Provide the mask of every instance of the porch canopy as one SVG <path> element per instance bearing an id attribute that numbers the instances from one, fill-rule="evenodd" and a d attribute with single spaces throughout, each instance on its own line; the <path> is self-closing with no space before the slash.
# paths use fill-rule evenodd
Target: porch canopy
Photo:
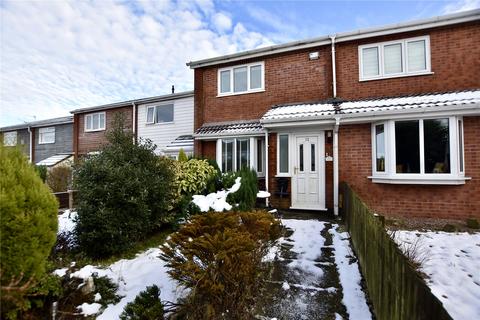
<path id="1" fill-rule="evenodd" d="M 480 110 L 480 89 L 462 91 L 424 94 L 372 99 L 354 100 L 349 101 L 338 99 L 333 99 L 316 102 L 291 104 L 277 105 L 271 108 L 261 119 L 261 123 L 266 127 L 272 127 L 284 125 L 299 125 L 303 122 L 307 123 L 332 123 L 336 117 L 342 117 L 342 123 L 365 121 L 372 121 L 405 115 L 409 115 L 428 112 L 435 113 L 445 113 L 451 115 L 460 114 L 464 115 L 473 114 L 478 114 Z"/>
<path id="2" fill-rule="evenodd" d="M 194 137 L 197 139 L 207 139 L 211 138 L 214 139 L 220 137 L 252 136 L 253 135 L 263 135 L 265 131 L 262 125 L 259 120 L 237 120 L 237 121 L 209 123 L 206 123 L 196 130 Z"/>
<path id="3" fill-rule="evenodd" d="M 66 154 L 58 154 L 51 156 L 36 163 L 37 166 L 43 166 L 52 167 L 65 161 L 70 160 L 73 156 L 73 155 L 68 153 Z"/>

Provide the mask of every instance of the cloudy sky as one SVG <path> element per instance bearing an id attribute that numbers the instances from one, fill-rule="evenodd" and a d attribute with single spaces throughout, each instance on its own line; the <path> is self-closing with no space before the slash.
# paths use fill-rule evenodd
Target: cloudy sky
<path id="1" fill-rule="evenodd" d="M 184 64 L 189 61 L 315 36 L 461 11 L 480 7 L 480 0 L 428 1 L 378 1 L 374 2 L 356 1 L 298 1 L 276 2 L 192 0 L 186 1 L 173 1 L 169 0 L 136 2 L 103 0 L 91 1 L 0 1 L 0 126 L 67 115 L 71 109 L 169 93 L 172 84 L 176 86 L 176 92 L 193 89 L 193 72 Z"/>

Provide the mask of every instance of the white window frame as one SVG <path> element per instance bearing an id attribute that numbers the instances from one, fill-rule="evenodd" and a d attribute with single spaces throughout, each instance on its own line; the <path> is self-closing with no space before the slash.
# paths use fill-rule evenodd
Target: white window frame
<path id="1" fill-rule="evenodd" d="M 175 104 L 173 103 L 166 103 L 168 104 L 150 105 L 146 107 L 145 119 L 146 124 L 151 125 L 156 125 L 173 124 L 175 120 Z M 171 105 L 173 108 L 173 117 L 172 121 L 164 122 L 157 122 L 157 108 L 165 107 Z M 153 122 L 149 122 L 148 119 L 148 113 L 149 109 L 153 109 Z"/>
<path id="2" fill-rule="evenodd" d="M 261 92 L 265 91 L 265 65 L 263 60 L 259 62 L 239 65 L 218 69 L 217 76 L 217 87 L 218 97 L 236 95 L 252 93 Z M 243 67 L 247 67 L 247 90 L 239 92 L 234 92 L 234 69 Z M 250 89 L 250 79 L 251 67 L 258 66 L 259 64 L 261 67 L 261 88 Z M 221 93 L 221 72 L 230 70 L 230 91 Z"/>
<path id="3" fill-rule="evenodd" d="M 42 127 L 44 128 L 39 128 L 38 132 L 39 134 L 39 138 L 38 143 L 41 144 L 50 144 L 55 143 L 56 133 L 55 127 Z M 46 140 L 45 137 L 45 133 L 51 133 L 53 130 L 53 140 Z M 41 132 L 43 131 L 50 131 L 48 132 Z"/>
<path id="4" fill-rule="evenodd" d="M 4 132 L 3 135 L 3 140 L 4 146 L 16 146 L 18 142 L 18 135 L 17 131 L 10 131 L 8 132 Z M 7 143 L 7 139 L 10 140 L 10 139 L 15 142 L 9 143 Z M 6 137 L 11 136 L 13 136 L 9 138 Z M 14 138 L 12 137 L 14 136 Z"/>
<path id="5" fill-rule="evenodd" d="M 216 161 L 219 168 L 222 173 L 223 171 L 223 147 L 222 142 L 225 140 L 233 140 L 233 157 L 232 166 L 233 172 L 237 172 L 237 139 L 249 139 L 249 167 L 253 169 L 257 172 L 257 177 L 263 177 L 265 174 L 265 158 L 263 161 L 263 166 L 262 171 L 259 171 L 256 164 L 257 158 L 257 145 L 258 141 L 265 138 L 262 136 L 239 136 L 237 137 L 224 137 L 217 139 L 216 152 Z"/>
<path id="6" fill-rule="evenodd" d="M 390 120 L 379 122 L 371 123 L 371 154 L 372 176 L 368 177 L 375 183 L 408 184 L 442 184 L 449 185 L 464 184 L 466 180 L 471 179 L 464 176 L 465 166 L 465 160 L 463 166 L 464 171 L 460 171 L 460 152 L 463 152 L 458 144 L 459 134 L 459 129 L 458 122 L 463 118 L 454 116 L 433 116 L 428 117 L 421 117 Z M 424 141 L 423 120 L 448 119 L 449 123 L 449 137 L 450 159 L 450 173 L 425 173 L 424 154 Z M 407 121 L 412 120 L 419 121 L 419 139 L 420 173 L 396 173 L 395 125 L 396 121 Z M 375 131 L 375 125 L 384 124 L 385 134 L 385 172 L 376 172 L 376 154 Z"/>
<path id="7" fill-rule="evenodd" d="M 370 44 L 362 45 L 358 47 L 359 75 L 359 81 L 365 81 L 383 79 L 402 77 L 412 76 L 434 74 L 431 71 L 430 37 L 428 35 L 417 37 L 404 39 Z M 408 42 L 422 41 L 421 40 L 425 41 L 425 49 L 426 69 L 424 70 L 409 72 L 408 69 Z M 402 48 L 402 72 L 391 74 L 385 74 L 384 69 L 384 47 L 392 44 L 401 44 Z M 373 76 L 363 76 L 363 49 L 374 48 L 375 46 L 378 50 L 379 75 Z"/>
<path id="8" fill-rule="evenodd" d="M 106 116 L 106 112 L 95 112 L 97 113 L 92 113 L 86 114 L 84 120 L 85 120 L 84 127 L 85 132 L 89 132 L 104 131 L 106 128 L 106 120 L 107 122 Z M 93 129 L 93 117 L 94 115 L 98 115 L 99 123 L 99 128 L 97 129 Z M 103 123 L 103 127 L 100 126 L 100 115 L 101 115 L 103 114 L 104 118 L 103 116 L 104 121 Z M 87 129 L 87 124 L 89 121 L 89 117 L 91 120 L 91 129 Z"/>
<path id="9" fill-rule="evenodd" d="M 291 170 L 290 166 L 291 162 L 291 152 L 292 144 L 290 140 L 291 140 L 291 135 L 288 133 L 278 133 L 277 136 L 277 152 L 276 157 L 277 161 L 276 165 L 277 169 L 276 177 L 291 177 Z M 286 172 L 280 172 L 280 136 L 287 136 L 288 145 L 288 149 L 287 156 L 288 157 L 287 161 L 287 165 L 288 171 Z"/>

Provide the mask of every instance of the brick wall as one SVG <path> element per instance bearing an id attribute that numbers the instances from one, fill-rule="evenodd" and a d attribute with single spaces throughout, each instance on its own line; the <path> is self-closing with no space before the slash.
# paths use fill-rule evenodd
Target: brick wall
<path id="1" fill-rule="evenodd" d="M 473 23 L 399 34 L 337 44 L 336 49 L 337 73 L 337 90 L 338 96 L 344 99 L 355 99 L 371 97 L 392 96 L 407 94 L 461 90 L 472 88 L 480 88 L 480 22 Z M 358 45 L 408 38 L 430 35 L 431 59 L 431 69 L 434 74 L 428 75 L 366 81 L 359 82 Z"/>
<path id="2" fill-rule="evenodd" d="M 122 107 L 113 109 L 105 110 L 106 114 L 106 130 L 93 132 L 85 132 L 85 116 L 91 113 L 84 113 L 75 115 L 74 138 L 75 156 L 81 155 L 100 150 L 107 142 L 105 135 L 107 131 L 111 129 L 116 115 L 123 115 L 124 119 L 125 128 L 131 130 L 133 121 L 132 114 L 132 107 Z"/>
<path id="3" fill-rule="evenodd" d="M 384 215 L 407 217 L 428 217 L 460 219 L 471 217 L 480 217 L 480 117 L 464 117 L 465 148 L 465 162 L 466 176 L 473 178 L 464 185 L 444 186 L 438 185 L 400 185 L 372 183 L 366 176 L 371 176 L 372 159 L 371 154 L 371 124 L 348 125 L 341 126 L 339 136 L 339 151 L 340 181 L 345 181 L 356 191 L 369 207 Z"/>

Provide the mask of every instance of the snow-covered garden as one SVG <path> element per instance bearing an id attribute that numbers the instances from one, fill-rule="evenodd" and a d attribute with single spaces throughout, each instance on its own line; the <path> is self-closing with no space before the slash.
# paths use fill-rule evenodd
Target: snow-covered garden
<path id="1" fill-rule="evenodd" d="M 442 303 L 453 319 L 478 319 L 480 315 L 480 233 L 456 232 L 452 233 L 437 231 L 402 231 L 393 232 L 393 238 L 404 252 L 420 264 L 419 269 L 426 277 L 426 282 L 434 294 Z"/>

